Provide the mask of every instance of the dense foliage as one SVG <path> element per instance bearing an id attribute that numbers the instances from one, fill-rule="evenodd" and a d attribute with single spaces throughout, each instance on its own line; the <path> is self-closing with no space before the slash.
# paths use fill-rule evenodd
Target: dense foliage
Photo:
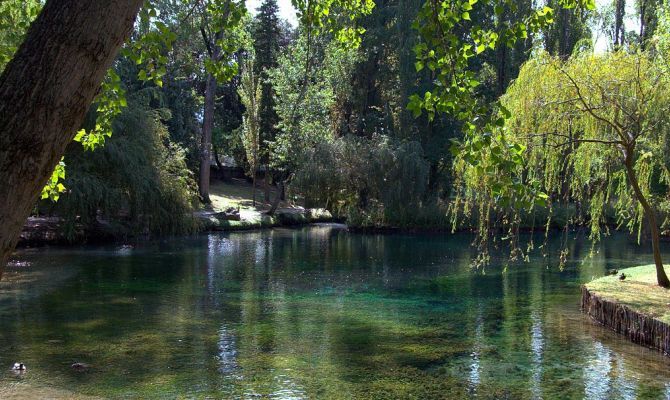
<path id="1" fill-rule="evenodd" d="M 656 1 L 635 1 L 635 15 L 626 15 L 625 1 L 617 0 L 597 9 L 593 0 L 550 0 L 545 2 L 497 0 L 447 0 L 432 2 L 405 0 L 354 1 L 346 0 L 293 1 L 299 23 L 295 28 L 279 18 L 276 0 L 264 0 L 258 10 L 248 13 L 243 2 L 230 0 L 154 1 L 145 3 L 132 37 L 103 84 L 88 120 L 42 195 L 60 202 L 55 209 L 69 220 L 92 221 L 100 218 L 133 221 L 139 231 L 174 232 L 186 229 L 180 218 L 191 210 L 192 176 L 198 175 L 199 199 L 207 204 L 210 168 L 224 169 L 223 160 L 234 159 L 252 181 L 263 175 L 267 203 L 271 184 L 306 205 L 327 207 L 353 224 L 368 227 L 433 227 L 443 229 L 472 228 L 480 233 L 481 261 L 486 261 L 490 232 L 503 229 L 517 255 L 521 254 L 513 239 L 522 228 L 549 226 L 560 207 L 564 224 L 589 224 L 593 240 L 614 224 L 637 232 L 640 238 L 651 210 L 665 217 L 668 208 L 665 116 L 667 99 L 668 11 Z M 0 3 L 0 67 L 9 60 L 42 5 L 41 1 Z M 132 166 L 142 178 L 120 177 Z M 604 47 L 593 42 L 601 34 L 609 39 Z M 634 30 L 625 27 L 631 18 L 639 22 Z M 144 160 L 138 156 L 141 147 L 147 154 Z M 651 224 L 666 229 L 665 221 Z M 130 138 L 129 130 L 141 132 Z"/>
<path id="2" fill-rule="evenodd" d="M 149 101 L 154 94 L 150 89 L 131 96 L 129 105 L 113 123 L 113 133 L 103 148 L 88 153 L 75 143 L 68 150 L 66 156 L 70 161 L 65 185 L 68 189 L 55 204 L 55 210 L 66 222 L 66 233 L 72 238 L 81 227 L 116 236 L 152 235 L 186 233 L 195 230 L 196 224 L 191 214 L 195 205 L 195 185 L 192 172 L 186 167 L 184 149 L 171 142 L 166 124 L 171 116 L 169 109 L 153 109 Z"/>

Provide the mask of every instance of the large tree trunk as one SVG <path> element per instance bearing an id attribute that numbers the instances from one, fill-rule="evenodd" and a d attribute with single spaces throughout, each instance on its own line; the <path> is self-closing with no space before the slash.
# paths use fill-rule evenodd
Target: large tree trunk
<path id="1" fill-rule="evenodd" d="M 624 45 L 625 35 L 624 16 L 625 18 L 625 0 L 615 0 L 615 10 L 614 33 L 614 48 L 617 49 Z"/>
<path id="2" fill-rule="evenodd" d="M 255 207 L 256 207 L 256 185 L 257 175 L 257 171 L 254 170 L 252 180 L 252 206 Z"/>
<path id="3" fill-rule="evenodd" d="M 36 20 L 31 26 L 23 43 L 0 78 L 0 277 L 9 256 L 15 246 L 21 229 L 58 161 L 80 127 L 102 81 L 118 50 L 130 33 L 137 13 L 144 0 L 49 0 Z"/>
<path id="4" fill-rule="evenodd" d="M 278 183 L 278 188 L 276 196 L 271 205 L 271 207 L 267 212 L 266 214 L 271 216 L 274 215 L 279 206 L 280 202 L 282 199 L 282 194 L 284 191 L 285 183 L 282 179 Z"/>
<path id="5" fill-rule="evenodd" d="M 271 198 L 270 193 L 270 183 L 269 178 L 270 180 L 269 171 L 269 166 L 267 165 L 265 166 L 264 177 L 264 183 L 263 181 L 264 187 L 264 202 L 266 203 L 270 202 Z"/>
<path id="6" fill-rule="evenodd" d="M 217 87 L 217 82 L 215 77 L 211 73 L 207 73 L 207 77 L 205 93 L 202 131 L 200 153 L 199 188 L 199 194 L 202 201 L 207 204 L 212 203 L 209 196 L 210 188 L 210 177 L 212 144 L 212 132 L 214 120 L 215 104 L 215 94 Z M 216 45 L 216 41 L 221 38 L 221 32 L 216 32 L 214 39 L 214 43 L 206 43 L 211 52 L 210 56 L 214 63 L 218 61 L 220 54 L 220 48 Z M 206 41 L 208 40 L 203 32 Z"/>
<path id="7" fill-rule="evenodd" d="M 208 74 L 205 92 L 205 98 L 203 122 L 200 153 L 201 153 L 199 177 L 199 193 L 201 200 L 205 203 L 210 203 L 209 193 L 210 189 L 210 172 L 212 140 L 212 134 L 214 114 L 214 93 L 216 89 L 216 79 L 210 74 Z"/>
<path id="8" fill-rule="evenodd" d="M 633 163 L 633 149 L 626 149 L 625 156 L 625 165 L 628 178 L 638 200 L 643 208 L 647 221 L 650 227 L 652 242 L 652 246 L 658 285 L 665 288 L 670 288 L 670 281 L 665 273 L 662 261 L 660 249 L 660 233 L 657 222 L 656 214 L 653 207 L 649 203 L 639 186 L 637 178 L 635 174 Z"/>

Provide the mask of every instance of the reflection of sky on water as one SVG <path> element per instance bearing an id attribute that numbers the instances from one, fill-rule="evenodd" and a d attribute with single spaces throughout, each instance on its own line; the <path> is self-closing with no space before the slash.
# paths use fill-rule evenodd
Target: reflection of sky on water
<path id="1" fill-rule="evenodd" d="M 636 383 L 626 375 L 630 374 L 625 367 L 623 358 L 598 341 L 595 341 L 591 350 L 587 356 L 587 364 L 584 370 L 585 390 L 583 398 L 595 400 L 612 398 L 630 400 L 638 398 L 636 391 Z"/>
<path id="2" fill-rule="evenodd" d="M 225 376 L 232 376 L 236 378 L 242 379 L 242 377 L 239 373 L 239 365 L 237 359 L 238 352 L 234 335 L 223 325 L 219 331 L 219 343 L 218 341 L 220 372 Z"/>
<path id="3" fill-rule="evenodd" d="M 278 388 L 272 393 L 268 397 L 272 399 L 283 400 L 294 400 L 303 399 L 307 398 L 305 393 L 303 389 L 289 376 L 280 374 L 275 376 L 274 380 Z"/>
<path id="4" fill-rule="evenodd" d="M 533 311 L 531 315 L 532 326 L 531 331 L 531 340 L 532 362 L 531 366 L 532 370 L 531 387 L 531 392 L 534 398 L 538 399 L 542 398 L 542 390 L 541 386 L 542 380 L 542 359 L 544 343 L 542 328 L 542 323 L 538 311 Z"/>
<path id="5" fill-rule="evenodd" d="M 597 341 L 593 343 L 592 353 L 588 355 L 587 363 L 583 371 L 585 384 L 584 387 L 585 391 L 584 395 L 586 399 L 593 400 L 599 400 L 607 398 L 611 383 L 610 373 L 611 367 L 611 358 L 609 350 L 599 342 Z"/>
<path id="6" fill-rule="evenodd" d="M 469 380 L 469 388 L 471 393 L 475 393 L 481 381 L 481 375 L 480 355 L 483 339 L 483 319 L 481 313 L 481 305 L 479 305 L 477 309 L 478 310 L 475 322 L 474 340 L 474 344 L 471 355 L 472 361 L 470 367 Z"/>

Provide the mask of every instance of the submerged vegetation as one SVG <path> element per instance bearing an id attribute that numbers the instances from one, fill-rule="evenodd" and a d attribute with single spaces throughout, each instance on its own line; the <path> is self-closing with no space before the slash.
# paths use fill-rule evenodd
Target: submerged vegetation
<path id="1" fill-rule="evenodd" d="M 582 261 L 589 251 L 588 244 L 572 239 L 573 255 L 564 272 L 539 258 L 505 269 L 497 262 L 481 275 L 469 267 L 473 254 L 470 235 L 375 235 L 350 233 L 334 227 L 312 227 L 295 230 L 269 230 L 246 233 L 215 234 L 142 243 L 131 249 L 109 246 L 56 249 L 21 254 L 21 259 L 32 263 L 31 272 L 54 273 L 53 263 L 63 266 L 56 275 L 70 277 L 56 286 L 51 278 L 34 282 L 32 291 L 23 290 L 0 300 L 0 316 L 4 328 L 0 346 L 13 350 L 0 353 L 0 365 L 9 365 L 19 359 L 28 365 L 28 374 L 20 381 L 8 371 L 0 372 L 0 397 L 18 385 L 50 387 L 105 398 L 135 397 L 161 399 L 180 396 L 232 398 L 246 395 L 330 399 L 419 398 L 423 399 L 512 398 L 619 398 L 633 394 L 640 399 L 662 399 L 670 378 L 665 357 L 641 349 L 584 320 L 576 306 L 580 283 L 602 274 L 616 259 L 616 265 L 635 265 L 645 254 L 621 233 L 600 245 L 599 255 Z M 91 370 L 82 374 L 68 368 L 75 361 L 91 364 Z M 14 272 L 26 273 L 19 267 L 9 270 L 0 290 L 10 286 Z M 559 238 L 552 238 L 549 245 L 555 250 L 561 246 Z M 498 251 L 496 260 L 506 260 L 506 254 Z"/>

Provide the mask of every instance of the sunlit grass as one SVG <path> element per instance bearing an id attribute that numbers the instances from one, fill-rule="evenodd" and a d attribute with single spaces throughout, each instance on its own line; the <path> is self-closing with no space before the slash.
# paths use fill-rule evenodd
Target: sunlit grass
<path id="1" fill-rule="evenodd" d="M 657 285 L 655 268 L 654 264 L 620 270 L 618 274 L 604 277 L 594 280 L 586 285 L 589 290 L 604 299 L 610 299 L 627 306 L 638 312 L 655 318 L 670 324 L 670 291 Z M 625 280 L 621 281 L 618 276 L 623 272 L 626 276 Z"/>

